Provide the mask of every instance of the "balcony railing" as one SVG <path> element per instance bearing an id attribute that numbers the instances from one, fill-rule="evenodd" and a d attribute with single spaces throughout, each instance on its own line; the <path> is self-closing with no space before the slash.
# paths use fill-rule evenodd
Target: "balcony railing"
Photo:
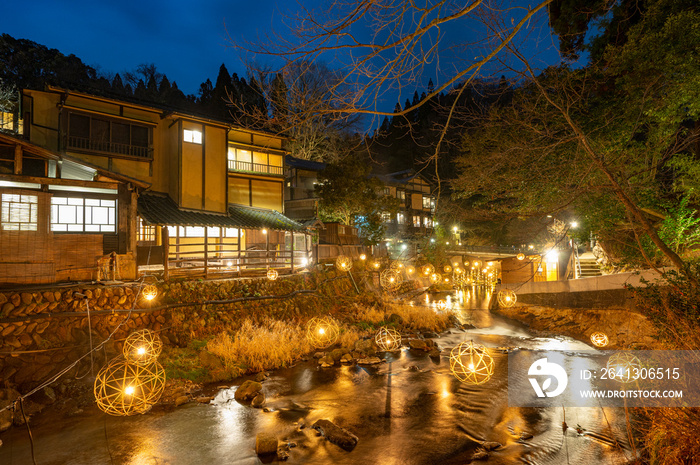
<path id="1" fill-rule="evenodd" d="M 268 174 L 279 175 L 283 175 L 283 167 L 257 163 L 233 160 L 228 160 L 228 171 L 243 171 Z"/>
<path id="2" fill-rule="evenodd" d="M 132 145 L 100 140 L 85 138 L 74 136 L 68 136 L 67 145 L 69 149 L 74 149 L 95 151 L 119 155 L 143 158 L 150 158 L 151 149 L 149 147 Z"/>

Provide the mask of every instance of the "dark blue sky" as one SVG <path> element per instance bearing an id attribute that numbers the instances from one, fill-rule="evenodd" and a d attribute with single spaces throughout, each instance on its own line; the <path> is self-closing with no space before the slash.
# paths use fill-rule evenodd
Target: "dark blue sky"
<path id="1" fill-rule="evenodd" d="M 299 6 L 295 1 L 183 0 L 102 1 L 70 0 L 24 0 L 5 3 L 0 21 L 0 31 L 18 38 L 28 39 L 58 50 L 65 54 L 74 54 L 88 64 L 108 73 L 132 70 L 141 63 L 153 63 L 185 92 L 196 94 L 200 83 L 209 78 L 214 81 L 221 63 L 225 63 L 229 71 L 243 77 L 246 71 L 237 50 L 231 47 L 227 34 L 235 41 L 254 40 L 275 28 L 282 31 L 286 13 Z M 479 54 L 478 50 L 455 49 L 446 54 L 439 70 L 432 65 L 427 67 L 427 73 L 401 90 L 394 89 L 381 96 L 378 107 L 391 112 L 395 103 L 411 97 L 417 86 L 422 92 L 430 77 L 438 85 L 443 73 L 450 74 L 456 68 Z M 540 17 L 539 29 L 532 31 L 523 44 L 523 48 L 539 68 L 558 61 L 556 42 L 549 34 L 545 19 Z M 462 24 L 447 29 L 443 49 L 449 49 L 451 39 L 456 43 L 472 42 L 483 31 Z M 494 64 L 484 71 L 500 75 L 503 71 Z M 321 2 L 317 0 L 300 0 L 305 4 Z M 328 62 L 333 66 L 333 57 Z"/>
<path id="2" fill-rule="evenodd" d="M 23 0 L 5 3 L 0 20 L 0 31 L 18 38 L 28 39 L 58 50 L 65 54 L 75 54 L 87 64 L 111 72 L 131 71 L 139 64 L 152 62 L 186 93 L 196 93 L 200 83 L 208 78 L 215 79 L 221 63 L 225 63 L 230 71 L 245 76 L 245 70 L 237 52 L 228 45 L 226 27 L 233 37 L 254 39 L 259 31 L 265 33 L 280 16 L 275 1 L 200 0 L 192 1 L 134 0 L 108 1 L 65 0 Z"/>

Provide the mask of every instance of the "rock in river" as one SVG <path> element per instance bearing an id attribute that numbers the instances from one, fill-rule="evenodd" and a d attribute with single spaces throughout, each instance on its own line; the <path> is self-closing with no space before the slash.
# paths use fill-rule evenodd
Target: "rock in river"
<path id="1" fill-rule="evenodd" d="M 352 433 L 336 425 L 330 421 L 325 419 L 322 419 L 315 422 L 312 428 L 320 432 L 330 442 L 337 445 L 347 451 L 352 451 L 357 444 L 358 438 Z"/>
<path id="2" fill-rule="evenodd" d="M 256 437 L 256 443 L 255 448 L 256 454 L 261 455 L 266 455 L 277 454 L 278 444 L 278 439 L 274 436 L 267 433 L 258 433 Z"/>
<path id="3" fill-rule="evenodd" d="M 256 397 L 262 389 L 262 384 L 251 380 L 246 380 L 235 392 L 234 396 L 235 400 L 241 402 L 245 401 L 249 401 Z"/>

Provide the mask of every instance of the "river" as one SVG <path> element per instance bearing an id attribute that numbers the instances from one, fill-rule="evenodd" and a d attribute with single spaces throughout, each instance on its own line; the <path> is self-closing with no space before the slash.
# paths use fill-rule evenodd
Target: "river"
<path id="1" fill-rule="evenodd" d="M 451 293 L 449 301 L 460 320 L 474 324 L 475 330 L 452 330 L 435 341 L 444 349 L 440 360 L 412 350 L 381 354 L 387 361 L 375 367 L 347 366 L 319 369 L 313 360 L 273 372 L 264 384 L 268 413 L 233 401 L 236 386 L 215 391 L 216 398 L 209 404 L 190 403 L 171 411 L 153 411 L 145 415 L 123 418 L 97 414 L 61 420 L 59 424 L 40 424 L 32 429 L 36 462 L 41 465 L 150 464 L 228 464 L 243 465 L 264 463 L 254 453 L 255 436 L 260 432 L 274 433 L 283 442 L 293 443 L 287 464 L 421 465 L 470 463 L 472 455 L 483 441 L 495 441 L 504 445 L 490 454 L 485 464 L 556 464 L 605 465 L 626 463 L 634 457 L 629 446 L 624 410 L 609 408 L 520 408 L 507 406 L 508 355 L 494 350 L 495 372 L 490 382 L 477 386 L 461 383 L 449 373 L 448 349 L 468 339 L 488 347 L 514 347 L 531 349 L 586 350 L 592 347 L 566 337 L 538 337 L 519 324 L 488 312 L 489 290 L 473 288 L 462 295 Z M 26 429 L 16 427 L 1 435 L 0 465 L 32 464 Z M 350 453 L 318 436 L 311 424 L 325 418 L 345 427 L 359 437 L 358 445 Z M 427 296 L 428 305 L 447 295 Z M 426 305 L 426 296 L 419 297 L 413 305 Z"/>

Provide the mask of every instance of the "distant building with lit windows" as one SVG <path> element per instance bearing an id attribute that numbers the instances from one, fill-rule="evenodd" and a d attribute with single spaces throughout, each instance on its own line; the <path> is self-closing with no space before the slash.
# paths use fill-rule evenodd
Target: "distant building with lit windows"
<path id="1" fill-rule="evenodd" d="M 386 194 L 396 198 L 399 202 L 399 210 L 396 215 L 384 214 L 383 217 L 386 228 L 386 237 L 392 239 L 409 239 L 419 236 L 429 235 L 432 231 L 434 226 L 435 198 L 432 193 L 432 184 L 425 177 L 411 169 L 377 176 L 388 186 Z"/>

